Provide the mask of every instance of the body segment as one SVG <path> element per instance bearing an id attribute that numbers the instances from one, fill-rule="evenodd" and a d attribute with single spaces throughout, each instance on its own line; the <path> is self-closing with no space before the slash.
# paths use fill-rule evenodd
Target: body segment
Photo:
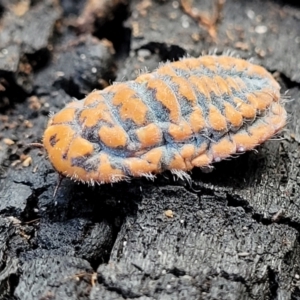
<path id="1" fill-rule="evenodd" d="M 120 181 L 130 177 L 146 176 L 169 170 L 176 172 L 188 171 L 195 167 L 207 167 L 212 163 L 229 157 L 233 154 L 252 149 L 277 133 L 286 124 L 286 113 L 280 102 L 280 87 L 270 74 L 263 68 L 241 59 L 224 56 L 205 56 L 198 58 L 187 58 L 177 62 L 165 64 L 152 73 L 143 74 L 133 81 L 114 84 L 101 91 L 94 91 L 83 100 L 70 103 L 63 109 L 52 117 L 45 132 L 43 141 L 45 148 L 54 167 L 61 174 L 86 183 L 104 183 Z"/>

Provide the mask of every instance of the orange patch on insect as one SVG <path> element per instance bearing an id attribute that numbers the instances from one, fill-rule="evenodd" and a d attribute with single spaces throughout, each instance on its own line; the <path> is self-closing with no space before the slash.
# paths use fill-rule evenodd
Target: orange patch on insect
<path id="1" fill-rule="evenodd" d="M 160 148 L 155 148 L 149 151 L 140 158 L 129 158 L 125 159 L 124 163 L 129 170 L 133 177 L 134 176 L 140 176 L 144 174 L 155 173 L 159 173 L 160 171 L 160 163 L 162 156 L 163 152 L 162 148 L 158 147 Z"/>
<path id="2" fill-rule="evenodd" d="M 142 83 L 146 83 L 151 80 L 153 79 L 153 75 L 150 73 L 144 73 L 146 74 L 142 74 L 135 79 L 135 82 Z"/>
<path id="3" fill-rule="evenodd" d="M 100 93 L 100 91 L 95 91 L 91 93 L 83 100 L 84 102 L 84 106 L 88 106 L 92 104 L 95 104 L 99 102 L 104 100 L 103 96 Z"/>
<path id="4" fill-rule="evenodd" d="M 233 99 L 236 104 L 236 109 L 241 112 L 242 116 L 247 119 L 251 119 L 255 118 L 256 114 L 256 110 L 254 106 L 251 105 L 246 103 L 240 99 L 236 97 Z"/>
<path id="5" fill-rule="evenodd" d="M 208 101 L 212 100 L 211 99 L 210 95 L 210 91 L 206 84 L 205 83 L 202 79 L 202 77 L 198 77 L 193 75 L 189 77 L 189 80 L 201 94 L 203 94 L 207 100 Z"/>
<path id="6" fill-rule="evenodd" d="M 262 111 L 263 111 L 273 102 L 273 98 L 272 95 L 266 92 L 258 91 L 259 92 L 254 92 L 251 94 L 247 95 L 247 98 L 250 103 L 259 110 Z"/>
<path id="7" fill-rule="evenodd" d="M 243 118 L 242 114 L 235 109 L 232 105 L 228 103 L 224 103 L 224 108 L 225 118 L 226 118 L 228 123 L 229 123 L 234 127 L 238 128 L 242 126 L 243 124 Z"/>
<path id="8" fill-rule="evenodd" d="M 68 160 L 64 160 L 60 162 L 63 163 L 64 163 L 64 170 L 61 174 L 70 178 L 75 179 L 79 179 L 85 181 L 87 181 L 90 177 L 93 174 L 88 172 L 87 171 L 80 167 L 72 165 L 72 163 Z M 54 164 L 53 162 L 53 166 L 55 166 Z"/>
<path id="9" fill-rule="evenodd" d="M 286 117 L 286 113 L 287 114 L 284 108 L 278 103 L 273 103 L 271 107 L 270 106 L 270 111 L 275 115 L 277 115 L 283 117 L 283 121 Z"/>
<path id="10" fill-rule="evenodd" d="M 72 122 L 73 121 L 75 116 L 76 110 L 75 108 L 65 108 L 63 109 L 52 117 L 51 122 L 52 125 L 62 123 Z"/>
<path id="11" fill-rule="evenodd" d="M 231 96 L 232 94 L 232 92 L 224 78 L 223 78 L 219 76 L 215 76 L 213 79 L 214 81 L 217 85 L 222 96 L 224 94 Z"/>
<path id="12" fill-rule="evenodd" d="M 197 98 L 192 87 L 188 81 L 187 79 L 180 77 L 176 76 L 178 77 L 172 77 L 171 80 L 177 85 L 178 89 L 179 95 L 186 98 L 189 101 L 193 103 L 193 105 L 196 105 L 197 101 Z"/>
<path id="13" fill-rule="evenodd" d="M 77 137 L 73 139 L 70 145 L 68 153 L 68 159 L 76 158 L 91 155 L 93 152 L 94 148 L 92 144 L 87 140 L 79 136 L 77 136 Z"/>
<path id="14" fill-rule="evenodd" d="M 210 93 L 214 93 L 217 97 L 221 97 L 222 95 L 222 94 L 215 80 L 213 79 L 215 78 L 211 78 L 207 76 L 203 76 L 202 78 L 201 76 L 201 80 L 203 80 L 207 86 L 207 87 L 210 92 Z"/>
<path id="15" fill-rule="evenodd" d="M 201 145 L 198 149 L 195 150 L 195 157 L 192 158 L 190 162 L 190 165 L 193 167 L 204 167 L 209 165 L 212 161 L 212 155 L 207 151 L 208 147 L 207 143 L 203 142 Z"/>
<path id="16" fill-rule="evenodd" d="M 81 111 L 79 118 L 80 122 L 82 123 L 84 127 L 92 127 L 96 125 L 101 119 L 100 117 L 102 113 L 102 112 L 93 108 L 88 108 L 90 109 L 85 109 Z"/>
<path id="17" fill-rule="evenodd" d="M 195 154 L 195 146 L 192 144 L 187 144 L 182 147 L 180 151 L 180 155 L 185 159 L 191 159 Z"/>
<path id="18" fill-rule="evenodd" d="M 172 65 L 173 68 L 183 70 L 189 72 L 190 70 L 190 68 L 182 61 L 175 61 L 177 62 L 173 62 Z"/>
<path id="19" fill-rule="evenodd" d="M 201 57 L 200 59 L 194 58 L 188 58 L 181 61 L 182 64 L 186 64 L 185 65 L 188 69 L 192 70 L 196 69 L 200 67 L 202 63 L 201 61 Z"/>
<path id="20" fill-rule="evenodd" d="M 173 158 L 168 165 L 168 169 L 173 170 L 181 170 L 186 171 L 188 170 L 184 159 L 183 158 L 179 153 L 176 153 Z"/>
<path id="21" fill-rule="evenodd" d="M 227 123 L 226 119 L 222 114 L 215 106 L 211 105 L 210 105 L 209 109 L 209 113 L 208 118 L 210 126 L 213 130 L 219 131 L 223 131 L 227 129 Z"/>
<path id="22" fill-rule="evenodd" d="M 191 162 L 194 167 L 204 167 L 209 166 L 212 161 L 212 159 L 213 159 L 211 154 L 202 154 L 196 157 L 196 158 L 191 161 L 193 162 Z"/>
<path id="23" fill-rule="evenodd" d="M 204 129 L 206 127 L 206 123 L 204 117 L 203 119 L 203 114 L 200 108 L 199 107 L 195 107 L 193 112 L 190 114 L 189 119 L 189 123 L 193 132 L 197 133 Z"/>
<path id="24" fill-rule="evenodd" d="M 272 95 L 273 100 L 274 102 L 278 102 L 279 101 L 281 96 L 280 93 L 280 87 L 277 89 L 272 89 L 266 88 L 261 90 L 261 92 L 265 92 L 271 95 Z M 276 80 L 275 83 L 277 83 Z"/>
<path id="25" fill-rule="evenodd" d="M 259 99 L 256 98 L 258 97 L 254 96 L 256 95 L 251 94 L 247 95 L 247 99 L 255 109 L 255 110 L 259 110 L 260 111 L 259 107 L 264 107 L 264 106 L 260 104 Z"/>
<path id="26" fill-rule="evenodd" d="M 234 68 L 237 72 L 244 72 L 248 70 L 248 69 L 251 65 L 248 61 L 241 59 L 235 59 Z"/>
<path id="27" fill-rule="evenodd" d="M 237 79 L 229 76 L 228 75 L 225 79 L 225 80 L 227 83 L 228 88 L 231 90 L 235 90 L 239 92 L 243 92 L 242 91 L 241 85 L 240 87 L 238 83 L 236 80 Z"/>
<path id="28" fill-rule="evenodd" d="M 66 170 L 63 175 L 64 175 L 68 177 L 76 180 L 79 179 L 84 181 L 85 182 L 86 182 L 92 177 L 90 176 L 94 174 L 89 172 L 88 172 L 82 168 L 77 166 L 72 166 L 71 163 L 68 169 L 66 169 Z"/>
<path id="29" fill-rule="evenodd" d="M 70 166 L 67 158 L 63 158 L 64 155 L 66 155 L 70 144 L 72 140 L 76 134 L 70 126 L 64 125 L 54 125 L 56 126 L 51 126 L 47 128 L 44 134 L 43 140 L 43 144 L 49 156 L 50 160 L 57 171 L 62 173 L 66 171 Z"/>
<path id="30" fill-rule="evenodd" d="M 112 99 L 112 101 L 113 105 L 117 106 L 124 103 L 123 102 L 123 101 L 129 99 L 136 98 L 135 95 L 135 91 L 126 85 L 124 84 L 120 84 L 120 86 L 116 85 L 112 86 L 115 88 L 110 90 L 113 91 L 115 93 Z M 121 85 L 121 89 L 120 87 Z"/>
<path id="31" fill-rule="evenodd" d="M 220 67 L 221 68 L 225 70 L 232 70 L 232 69 L 234 66 L 235 62 L 235 58 L 231 57 L 224 56 L 220 56 L 219 58 L 218 56 L 218 63 Z"/>
<path id="32" fill-rule="evenodd" d="M 114 125 L 114 121 L 111 114 L 109 107 L 104 102 L 100 102 L 95 108 L 89 108 L 82 110 L 81 115 L 80 113 L 79 119 L 83 126 L 92 127 L 98 124 L 99 121 L 103 121 Z"/>
<path id="33" fill-rule="evenodd" d="M 275 132 L 277 132 L 286 125 L 286 122 L 287 114 L 284 108 L 277 103 L 273 103 L 273 104 L 270 108 L 270 114 L 264 118 L 264 121 L 268 124 L 274 128 Z"/>
<path id="34" fill-rule="evenodd" d="M 131 158 L 127 158 L 124 160 L 124 164 L 129 171 L 132 176 L 136 177 L 141 176 L 144 174 L 151 172 L 151 171 L 153 168 L 144 160 L 140 158 L 134 157 L 129 157 Z"/>
<path id="35" fill-rule="evenodd" d="M 149 151 L 141 157 L 145 160 L 150 164 L 154 166 L 158 169 L 158 165 L 160 162 L 162 157 L 163 151 L 161 147 L 157 148 L 155 148 Z M 155 171 L 155 170 L 156 169 L 152 170 Z"/>
<path id="36" fill-rule="evenodd" d="M 157 125 L 153 124 L 150 124 L 146 126 L 138 129 L 135 131 L 138 138 L 141 144 L 141 147 L 142 149 L 150 147 L 156 145 L 161 142 L 162 135 L 161 130 Z"/>
<path id="37" fill-rule="evenodd" d="M 192 165 L 191 163 L 192 159 L 195 155 L 195 146 L 191 144 L 186 144 L 188 145 L 184 145 L 180 150 L 180 154 L 183 159 L 184 159 L 186 167 L 187 170 L 191 170 L 193 166 Z"/>
<path id="38" fill-rule="evenodd" d="M 63 152 L 63 150 L 67 149 L 71 141 L 76 134 L 75 132 L 70 126 L 66 125 L 55 125 L 47 128 L 44 134 L 43 141 L 45 147 L 48 152 L 48 150 L 50 151 L 55 148 L 59 148 L 60 151 Z"/>
<path id="39" fill-rule="evenodd" d="M 143 125 L 146 121 L 146 114 L 148 110 L 147 105 L 143 103 L 141 99 L 137 98 L 136 94 L 135 96 L 135 91 L 128 87 L 124 89 L 120 89 L 114 96 L 112 100 L 113 105 L 118 106 L 119 106 L 119 112 L 122 119 L 123 120 L 131 119 L 136 125 Z"/>
<path id="40" fill-rule="evenodd" d="M 181 120 L 180 123 L 176 124 L 171 123 L 168 129 L 168 133 L 171 135 L 174 140 L 174 141 L 178 142 L 183 141 L 189 138 L 192 134 L 193 133 L 191 127 L 185 120 Z"/>
<path id="41" fill-rule="evenodd" d="M 224 138 L 219 141 L 211 146 L 211 152 L 214 158 L 216 159 L 216 158 L 220 160 L 225 158 L 236 152 L 236 148 L 235 144 L 231 142 L 228 138 Z"/>
<path id="42" fill-rule="evenodd" d="M 239 132 L 231 136 L 232 141 L 236 144 L 237 149 L 242 149 L 245 151 L 250 150 L 256 147 L 257 145 L 257 141 L 252 138 L 247 132 L 243 131 L 241 132 Z"/>
<path id="43" fill-rule="evenodd" d="M 125 130 L 120 126 L 115 126 L 111 127 L 105 126 L 101 126 L 100 130 L 98 132 L 99 137 L 102 142 L 108 147 L 112 148 L 125 147 L 127 140 L 127 134 Z"/>
<path id="44" fill-rule="evenodd" d="M 274 128 L 272 128 L 267 124 L 262 123 L 262 124 L 257 125 L 252 128 L 249 129 L 250 135 L 251 133 L 251 138 L 256 141 L 257 144 L 259 144 L 265 141 L 271 137 L 274 133 Z"/>
<path id="45" fill-rule="evenodd" d="M 214 56 L 202 56 L 204 57 L 200 57 L 201 66 L 202 66 L 216 73 L 217 71 L 217 66 L 216 61 Z"/>
<path id="46" fill-rule="evenodd" d="M 177 77 L 177 75 L 174 69 L 174 68 L 171 67 L 170 64 L 166 64 L 168 65 L 164 65 L 159 68 L 158 68 L 156 72 L 159 74 L 163 75 L 167 75 L 173 77 Z"/>
<path id="47" fill-rule="evenodd" d="M 163 80 L 157 79 L 153 79 L 149 81 L 148 81 L 147 85 L 149 86 L 147 87 L 156 91 L 156 95 L 155 96 L 157 101 L 161 102 L 163 106 L 165 106 L 169 111 L 170 121 L 175 123 L 178 122 L 181 114 L 180 107 L 176 97 L 173 92 Z"/>
<path id="48" fill-rule="evenodd" d="M 282 129 L 286 124 L 286 120 L 284 120 L 282 116 L 276 115 L 275 115 L 268 117 L 266 120 L 267 123 L 274 128 L 274 133 L 276 133 Z"/>
<path id="49" fill-rule="evenodd" d="M 125 176 L 123 171 L 119 169 L 113 168 L 109 160 L 109 155 L 104 153 L 101 153 L 99 159 L 100 159 L 98 171 L 96 177 L 93 179 L 98 181 L 107 183 L 117 181 Z"/>

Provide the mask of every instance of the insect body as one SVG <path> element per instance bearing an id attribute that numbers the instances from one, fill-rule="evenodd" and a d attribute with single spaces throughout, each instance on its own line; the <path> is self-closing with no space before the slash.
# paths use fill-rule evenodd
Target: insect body
<path id="1" fill-rule="evenodd" d="M 286 124 L 286 111 L 280 103 L 280 86 L 265 69 L 241 59 L 224 56 L 205 56 L 198 58 L 186 58 L 176 62 L 164 64 L 152 73 L 139 75 L 136 80 L 114 84 L 101 91 L 93 91 L 83 100 L 70 103 L 63 109 L 51 118 L 43 138 L 44 146 L 54 167 L 60 174 L 85 183 L 105 183 L 121 181 L 130 177 L 149 176 L 168 170 L 178 174 L 183 174 L 195 167 L 206 167 L 231 155 L 252 149 L 277 133 Z"/>

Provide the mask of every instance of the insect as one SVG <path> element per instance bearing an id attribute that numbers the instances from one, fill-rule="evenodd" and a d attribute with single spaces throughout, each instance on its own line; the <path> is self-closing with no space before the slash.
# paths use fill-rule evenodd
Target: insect
<path id="1" fill-rule="evenodd" d="M 59 112 L 51 117 L 43 138 L 43 143 L 53 167 L 62 175 L 84 183 L 93 184 L 111 183 L 142 176 L 151 177 L 166 170 L 185 178 L 189 177 L 186 172 L 196 167 L 205 168 L 234 154 L 251 150 L 277 133 L 286 123 L 286 112 L 280 101 L 280 87 L 269 72 L 262 67 L 241 59 L 227 56 L 203 56 L 199 58 L 185 58 L 179 61 L 163 64 L 153 72 L 140 75 L 133 81 L 116 83 L 102 90 L 93 91 L 82 100 L 69 103 Z"/>

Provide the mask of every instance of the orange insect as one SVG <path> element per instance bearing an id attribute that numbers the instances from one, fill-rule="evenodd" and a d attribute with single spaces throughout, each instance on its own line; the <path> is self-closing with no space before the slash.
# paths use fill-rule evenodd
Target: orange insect
<path id="1" fill-rule="evenodd" d="M 250 150 L 276 134 L 286 123 L 286 112 L 280 101 L 280 86 L 264 68 L 241 59 L 224 56 L 205 56 L 198 58 L 186 58 L 176 62 L 164 64 L 152 73 L 139 75 L 136 80 L 114 84 L 100 91 L 93 91 L 83 100 L 70 103 L 58 113 L 51 117 L 43 138 L 44 146 L 54 167 L 60 174 L 88 184 L 117 182 L 131 177 L 150 176 L 169 170 L 181 177 L 190 178 L 185 172 L 195 167 L 209 167 L 213 162 L 217 162 L 234 154 Z"/>

